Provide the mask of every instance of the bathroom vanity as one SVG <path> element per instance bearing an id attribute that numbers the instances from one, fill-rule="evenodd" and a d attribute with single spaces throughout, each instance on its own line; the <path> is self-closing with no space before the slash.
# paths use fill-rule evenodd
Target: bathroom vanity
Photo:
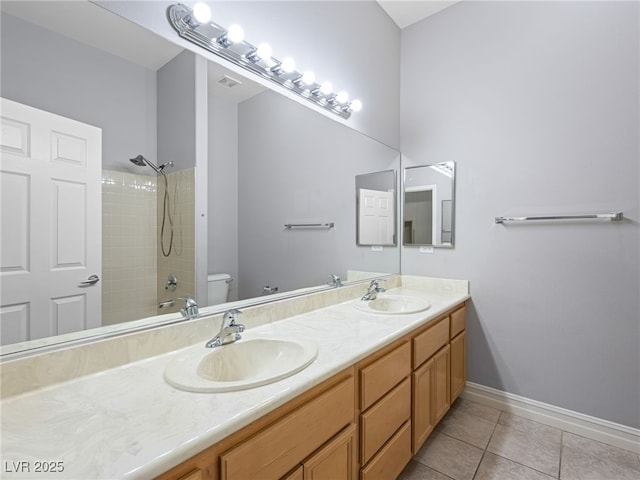
<path id="1" fill-rule="evenodd" d="M 177 389 L 164 382 L 163 373 L 174 358 L 193 346 L 174 350 L 2 399 L 2 462 L 47 460 L 62 462 L 64 469 L 56 478 L 248 479 L 391 479 L 398 475 L 460 393 L 465 383 L 466 302 L 469 298 L 468 282 L 400 276 L 387 282 L 388 290 L 378 298 L 410 298 L 409 305 L 427 304 L 428 309 L 403 313 L 369 313 L 361 309 L 360 297 L 366 290 L 366 282 L 275 303 L 269 322 L 257 326 L 249 308 L 241 319 L 248 327 L 239 343 L 257 338 L 300 338 L 318 343 L 317 359 L 300 372 L 272 383 L 245 390 L 220 393 L 195 393 Z M 221 320 L 217 318 L 196 320 L 213 328 L 199 333 L 198 343 L 215 333 Z M 29 478 L 17 472 L 3 472 L 5 478 Z M 393 302 L 381 308 L 397 308 Z"/>
<path id="2" fill-rule="evenodd" d="M 271 413 L 163 474 L 159 479 L 246 479 L 267 478 L 292 480 L 307 479 L 394 479 L 418 450 L 463 389 L 465 378 L 465 304 L 461 303 L 351 366 Z"/>

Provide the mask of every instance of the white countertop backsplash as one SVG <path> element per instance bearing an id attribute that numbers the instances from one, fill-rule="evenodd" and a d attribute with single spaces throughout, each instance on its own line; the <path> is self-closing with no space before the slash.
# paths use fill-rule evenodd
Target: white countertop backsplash
<path id="1" fill-rule="evenodd" d="M 420 296 L 431 303 L 430 310 L 408 315 L 385 315 L 364 313 L 353 308 L 355 299 L 249 329 L 243 335 L 243 339 L 283 336 L 314 340 L 319 348 L 317 359 L 301 372 L 272 384 L 236 392 L 220 393 L 190 393 L 173 388 L 164 381 L 163 372 L 166 365 L 181 349 L 5 398 L 1 402 L 2 429 L 1 438 L 1 458 L 2 478 L 110 479 L 117 478 L 151 478 L 162 473 L 271 411 L 468 298 L 468 281 L 402 276 L 402 287 L 388 290 L 392 293 Z M 59 473 L 35 473 L 36 462 L 56 462 L 65 469 Z M 20 467 L 31 470 L 19 472 Z"/>

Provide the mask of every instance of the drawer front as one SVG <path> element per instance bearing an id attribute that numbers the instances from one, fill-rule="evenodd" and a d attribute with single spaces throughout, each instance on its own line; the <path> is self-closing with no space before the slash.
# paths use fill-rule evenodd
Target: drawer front
<path id="1" fill-rule="evenodd" d="M 449 342 L 449 317 L 445 317 L 424 332 L 420 334 L 413 339 L 414 351 L 413 362 L 413 368 L 417 368 L 432 356 L 445 345 Z"/>
<path id="2" fill-rule="evenodd" d="M 451 329 L 450 338 L 453 338 L 466 328 L 466 306 L 463 307 L 455 311 L 451 314 Z"/>
<path id="3" fill-rule="evenodd" d="M 405 343 L 370 365 L 362 369 L 360 373 L 361 387 L 361 407 L 363 411 L 370 406 L 411 373 L 411 351 L 409 343 Z"/>
<path id="4" fill-rule="evenodd" d="M 411 458 L 411 428 L 410 423 L 408 420 L 402 427 L 373 459 L 365 468 L 361 470 L 361 480 L 387 480 L 397 478 Z"/>
<path id="5" fill-rule="evenodd" d="M 353 422 L 355 413 L 354 404 L 354 378 L 350 377 L 309 402 L 221 456 L 221 479 L 279 478 L 283 476 L 343 428 Z"/>
<path id="6" fill-rule="evenodd" d="M 408 377 L 405 380 L 377 403 L 361 415 L 361 464 L 365 464 L 372 457 L 403 423 L 411 417 L 411 383 Z"/>
<path id="7" fill-rule="evenodd" d="M 179 480 L 202 480 L 203 478 L 202 471 L 199 469 L 197 469 L 180 478 Z"/>

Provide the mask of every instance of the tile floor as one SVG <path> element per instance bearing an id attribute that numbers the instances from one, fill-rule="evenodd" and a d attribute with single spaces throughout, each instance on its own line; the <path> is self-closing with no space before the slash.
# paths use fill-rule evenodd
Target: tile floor
<path id="1" fill-rule="evenodd" d="M 570 480 L 640 480 L 640 458 L 637 454 L 588 439 L 480 404 L 459 398 L 397 480 L 549 480 L 553 479 Z"/>

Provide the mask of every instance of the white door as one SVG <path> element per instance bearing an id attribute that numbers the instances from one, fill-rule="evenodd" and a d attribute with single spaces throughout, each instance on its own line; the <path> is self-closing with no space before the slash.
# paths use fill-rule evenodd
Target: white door
<path id="1" fill-rule="evenodd" d="M 0 341 L 3 345 L 101 326 L 101 286 L 98 282 L 101 275 L 101 129 L 8 100 L 0 98 L 1 133 L 0 138 L 0 233 L 1 241 L 0 280 Z"/>
<path id="2" fill-rule="evenodd" d="M 394 243 L 394 192 L 381 191 L 365 189 L 359 189 L 359 196 L 360 200 L 359 207 L 359 244 L 366 245 L 388 245 Z"/>

